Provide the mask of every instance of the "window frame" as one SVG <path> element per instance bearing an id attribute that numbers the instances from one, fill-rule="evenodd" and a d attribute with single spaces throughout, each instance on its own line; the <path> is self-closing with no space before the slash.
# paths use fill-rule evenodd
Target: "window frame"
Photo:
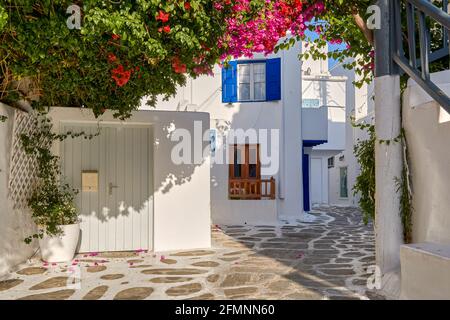
<path id="1" fill-rule="evenodd" d="M 334 168 L 335 166 L 335 157 L 333 156 L 334 157 L 329 157 L 327 161 L 328 168 L 331 169 L 329 168 Z"/>
<path id="2" fill-rule="evenodd" d="M 254 179 L 256 180 L 261 179 L 261 173 L 260 150 L 260 144 L 233 144 L 229 146 L 231 151 L 230 158 L 231 160 L 229 166 L 229 179 L 240 179 L 244 180 L 249 179 Z M 241 163 L 241 176 L 236 178 L 235 174 L 235 164 L 234 162 L 235 150 L 240 149 L 244 148 L 244 163 Z M 252 147 L 256 146 L 257 154 L 256 173 L 256 177 L 249 177 L 250 167 L 250 160 L 250 149 L 251 145 Z"/>
<path id="3" fill-rule="evenodd" d="M 237 102 L 258 102 L 267 101 L 267 65 L 266 61 L 243 61 L 237 63 L 237 79 L 236 83 L 237 89 Z M 255 99 L 255 72 L 254 74 L 255 65 L 263 65 L 264 67 L 264 97 L 260 99 Z M 249 82 L 250 90 L 249 99 L 241 99 L 240 88 L 240 68 L 244 66 L 249 66 L 250 71 L 249 74 L 250 79 Z M 257 83 L 262 83 L 261 81 Z"/>

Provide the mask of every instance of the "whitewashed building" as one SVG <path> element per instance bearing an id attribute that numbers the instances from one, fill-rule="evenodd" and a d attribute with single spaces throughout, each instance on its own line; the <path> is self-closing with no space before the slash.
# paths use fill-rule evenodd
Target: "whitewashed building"
<path id="1" fill-rule="evenodd" d="M 306 157 L 312 143 L 329 141 L 329 126 L 333 124 L 329 117 L 329 109 L 325 107 L 317 108 L 302 108 L 302 66 L 298 56 L 302 49 L 298 42 L 292 49 L 268 56 L 256 55 L 251 59 L 245 58 L 230 61 L 228 69 L 217 66 L 214 70 L 214 77 L 206 76 L 188 80 L 187 85 L 179 89 L 175 97 L 167 101 L 159 101 L 155 109 L 203 112 L 210 113 L 213 159 L 211 169 L 211 213 L 213 223 L 224 224 L 273 224 L 283 220 L 293 221 L 305 218 L 304 212 L 309 211 L 309 182 L 305 189 L 304 180 L 309 181 L 310 164 Z M 235 141 L 230 134 L 234 131 L 237 137 Z M 240 159 L 242 163 L 229 163 Z"/>
<path id="2" fill-rule="evenodd" d="M 327 126 L 328 130 L 320 129 L 324 133 L 322 139 L 315 139 L 306 135 L 303 139 L 304 143 L 304 172 L 309 172 L 309 177 L 304 177 L 303 185 L 305 197 L 309 195 L 309 199 L 305 200 L 305 210 L 309 211 L 312 205 L 318 205 L 329 204 L 333 202 L 336 181 L 333 180 L 330 169 L 335 166 L 335 156 L 345 149 L 346 127 L 348 123 L 346 115 L 346 96 L 348 80 L 346 76 L 333 74 L 329 67 L 329 61 L 326 59 L 316 61 L 309 59 L 303 62 L 302 71 L 302 112 L 304 114 L 318 110 L 323 113 L 327 120 Z M 340 196 L 347 197 L 348 193 L 344 188 Z M 308 124 L 311 128 L 315 127 L 316 123 L 313 122 Z"/>

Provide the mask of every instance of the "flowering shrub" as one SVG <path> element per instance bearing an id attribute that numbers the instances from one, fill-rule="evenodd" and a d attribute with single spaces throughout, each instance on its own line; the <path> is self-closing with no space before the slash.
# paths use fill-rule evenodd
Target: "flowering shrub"
<path id="1" fill-rule="evenodd" d="M 157 95 L 168 97 L 174 94 L 178 86 L 184 84 L 187 75 L 194 77 L 203 74 L 211 74 L 213 65 L 231 57 L 250 56 L 255 52 L 267 54 L 293 45 L 296 39 L 304 39 L 306 28 L 314 28 L 314 24 L 307 25 L 313 19 L 326 21 L 320 29 L 321 35 L 308 54 L 316 58 L 321 57 L 319 48 L 329 41 L 336 43 L 343 40 L 348 43 L 347 49 L 339 53 L 331 53 L 340 57 L 361 55 L 367 73 L 371 73 L 372 61 L 368 54 L 372 47 L 362 41 L 364 37 L 348 19 L 354 7 L 363 8 L 369 0 L 350 1 L 332 0 L 162 0 L 119 1 L 95 0 L 75 1 L 82 8 L 81 30 L 70 29 L 65 25 L 69 16 L 65 11 L 74 1 L 70 0 L 4 0 L 0 5 L 0 101 L 13 104 L 20 100 L 29 101 L 37 109 L 54 105 L 91 108 L 96 115 L 100 115 L 107 109 L 112 109 L 116 117 L 125 118 L 140 105 L 142 96 L 149 97 L 148 104 L 154 105 Z M 343 13 L 342 23 L 335 15 L 339 12 Z M 280 42 L 290 32 L 293 37 Z"/>

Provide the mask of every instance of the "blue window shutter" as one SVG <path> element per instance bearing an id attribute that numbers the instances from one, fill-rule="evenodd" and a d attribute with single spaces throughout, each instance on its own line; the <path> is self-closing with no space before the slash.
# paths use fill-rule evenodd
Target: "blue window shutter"
<path id="1" fill-rule="evenodd" d="M 228 103 L 237 102 L 237 61 L 230 61 L 227 68 L 223 67 L 222 70 L 222 103 Z"/>
<path id="2" fill-rule="evenodd" d="M 273 59 L 268 59 L 266 62 L 266 100 L 268 101 L 281 100 L 281 58 L 275 58 Z"/>

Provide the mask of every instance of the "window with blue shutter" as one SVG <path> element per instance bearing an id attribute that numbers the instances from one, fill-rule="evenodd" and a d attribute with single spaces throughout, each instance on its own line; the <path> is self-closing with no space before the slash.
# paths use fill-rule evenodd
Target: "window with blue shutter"
<path id="1" fill-rule="evenodd" d="M 231 61 L 227 68 L 222 68 L 222 103 L 245 102 L 270 101 L 281 100 L 281 58 L 275 58 L 273 59 L 261 60 Z"/>
<path id="2" fill-rule="evenodd" d="M 237 61 L 230 61 L 227 67 L 222 67 L 222 103 L 228 103 L 237 102 Z"/>
<path id="3" fill-rule="evenodd" d="M 268 59 L 266 62 L 266 100 L 268 101 L 281 100 L 281 58 L 275 58 L 273 59 Z"/>

